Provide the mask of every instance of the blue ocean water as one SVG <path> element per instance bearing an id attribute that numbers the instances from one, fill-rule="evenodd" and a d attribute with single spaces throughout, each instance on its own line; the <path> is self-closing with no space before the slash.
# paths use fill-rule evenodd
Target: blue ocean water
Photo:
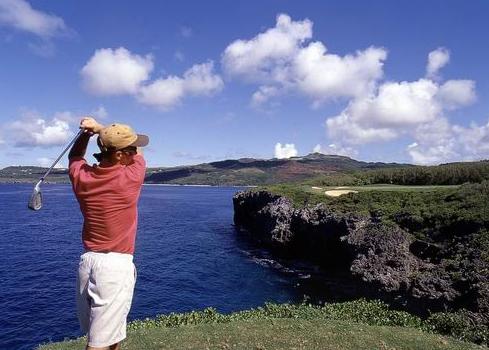
<path id="1" fill-rule="evenodd" d="M 139 226 L 134 260 L 138 271 L 138 276 L 132 308 L 129 316 L 130 320 L 151 317 L 162 313 L 179 312 L 215 307 L 219 312 L 229 312 L 263 305 L 265 301 L 294 302 L 302 300 L 303 294 L 292 275 L 270 267 L 277 264 L 266 259 L 256 257 L 256 247 L 233 227 L 232 195 L 240 188 L 209 187 L 154 186 L 143 186 L 139 209 Z M 81 336 L 75 309 L 75 288 L 78 260 L 82 250 L 80 232 L 83 219 L 69 185 L 43 185 L 43 208 L 38 213 L 27 209 L 27 201 L 34 186 L 22 184 L 0 185 L 0 306 L 0 349 L 31 349 L 42 343 Z"/>

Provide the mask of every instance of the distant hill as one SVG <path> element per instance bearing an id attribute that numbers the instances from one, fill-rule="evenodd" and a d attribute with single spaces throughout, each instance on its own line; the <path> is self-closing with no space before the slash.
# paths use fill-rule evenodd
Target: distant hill
<path id="1" fill-rule="evenodd" d="M 374 169 L 390 167 L 404 167 L 410 165 L 393 163 L 373 163 L 358 161 L 348 157 L 335 155 L 325 155 L 318 153 L 313 153 L 306 156 L 281 159 L 274 158 L 269 160 L 246 158 L 235 160 L 226 160 L 190 166 L 182 166 L 170 168 L 149 168 L 145 183 L 197 184 L 222 185 L 260 185 L 305 180 L 318 176 L 365 169 Z"/>
<path id="2" fill-rule="evenodd" d="M 323 175 L 335 174 L 358 170 L 409 166 L 409 164 L 387 163 L 375 162 L 377 163 L 359 161 L 343 156 L 313 153 L 306 156 L 283 159 L 274 158 L 269 160 L 249 158 L 243 158 L 235 160 L 227 160 L 188 166 L 148 168 L 145 183 L 156 184 L 230 185 L 262 185 L 283 182 L 300 181 Z M 47 168 L 28 166 L 10 166 L 0 170 L 0 183 L 16 183 L 21 182 L 34 183 L 44 174 Z M 69 183 L 67 169 L 54 169 L 47 179 L 49 183 Z"/>
<path id="3" fill-rule="evenodd" d="M 4 168 L 0 170 L 0 183 L 33 183 L 38 181 L 40 177 L 44 175 L 48 168 L 33 166 L 10 166 Z M 49 183 L 69 183 L 68 169 L 53 169 L 49 175 L 46 182 Z"/>

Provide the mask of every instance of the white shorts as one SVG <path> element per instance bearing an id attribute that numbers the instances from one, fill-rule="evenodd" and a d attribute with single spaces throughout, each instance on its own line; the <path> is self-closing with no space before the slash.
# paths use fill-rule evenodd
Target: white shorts
<path id="1" fill-rule="evenodd" d="M 113 253 L 85 252 L 80 258 L 77 282 L 77 304 L 78 316 L 82 330 L 87 334 L 89 347 L 106 347 L 119 342 L 126 338 L 126 320 L 131 306 L 136 276 L 136 271 L 131 254 Z"/>

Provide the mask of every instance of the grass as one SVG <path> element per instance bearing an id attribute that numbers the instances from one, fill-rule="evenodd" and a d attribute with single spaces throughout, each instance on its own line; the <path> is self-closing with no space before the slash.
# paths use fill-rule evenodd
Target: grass
<path id="1" fill-rule="evenodd" d="M 376 185 L 350 186 L 341 186 L 340 189 L 360 191 L 404 191 L 402 192 L 411 191 L 416 191 L 414 192 L 423 191 L 430 191 L 448 189 L 455 189 L 461 186 L 456 185 L 436 185 L 414 186 L 397 185 L 383 184 Z M 311 187 L 303 189 L 307 191 L 320 192 L 322 191 L 338 189 L 339 186 L 325 186 L 320 189 L 315 189 Z"/>
<path id="2" fill-rule="evenodd" d="M 123 349 L 262 349 L 403 349 L 485 349 L 483 347 L 434 334 L 427 334 L 415 329 L 409 328 L 382 326 L 370 326 L 349 322 L 320 319 L 307 320 L 303 319 L 267 319 L 269 320 L 237 321 L 224 324 L 207 324 L 180 326 L 176 328 L 161 328 L 143 329 L 130 332 L 127 339 L 123 344 Z M 79 340 L 47 345 L 40 349 L 46 350 L 63 349 L 82 349 L 85 343 L 84 338 Z"/>
<path id="3" fill-rule="evenodd" d="M 123 349 L 321 349 L 488 349 L 485 347 L 461 341 L 469 339 L 487 343 L 487 330 L 478 329 L 478 333 L 462 332 L 452 332 L 457 323 L 449 314 L 442 314 L 438 317 L 423 320 L 406 312 L 390 310 L 387 305 L 379 301 L 368 301 L 361 299 L 352 302 L 325 304 L 324 306 L 280 304 L 267 304 L 263 307 L 222 315 L 212 308 L 181 314 L 162 315 L 152 319 L 140 320 L 130 323 L 127 340 L 123 344 Z M 87 339 L 81 338 L 64 342 L 41 345 L 40 350 L 71 349 L 82 349 Z M 442 336 L 439 332 L 452 334 L 459 339 Z"/>

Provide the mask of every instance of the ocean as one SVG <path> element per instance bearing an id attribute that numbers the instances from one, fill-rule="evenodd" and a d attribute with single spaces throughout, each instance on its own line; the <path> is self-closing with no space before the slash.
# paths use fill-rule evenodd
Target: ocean
<path id="1" fill-rule="evenodd" d="M 172 312 L 182 312 L 212 307 L 224 313 L 260 306 L 267 302 L 301 302 L 305 293 L 298 282 L 303 276 L 295 274 L 270 257 L 252 242 L 246 234 L 238 231 L 233 224 L 232 196 L 241 188 L 231 187 L 205 187 L 144 185 L 139 206 L 139 223 L 134 260 L 138 273 L 133 302 L 129 320 L 140 319 Z M 0 184 L 0 282 L 0 349 L 31 349 L 42 343 L 81 336 L 75 309 L 75 290 L 77 266 L 82 249 L 81 236 L 82 217 L 70 185 L 43 185 L 43 207 L 38 213 L 27 209 L 27 203 L 34 185 L 20 184 Z"/>

